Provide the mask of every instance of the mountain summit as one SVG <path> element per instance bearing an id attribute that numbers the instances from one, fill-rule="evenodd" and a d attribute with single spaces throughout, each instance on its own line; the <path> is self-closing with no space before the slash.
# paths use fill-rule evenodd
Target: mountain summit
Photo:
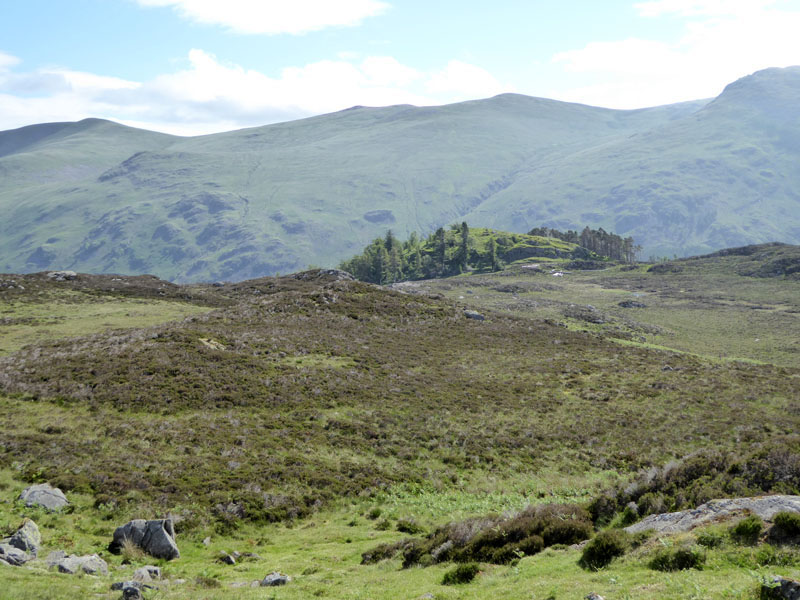
<path id="1" fill-rule="evenodd" d="M 725 247 L 770 241 L 800 242 L 800 103 L 800 67 L 760 71 L 729 85 L 718 98 L 625 112 L 512 94 L 438 107 L 359 107 L 308 119 L 188 139 L 140 130 L 101 120 L 36 125 L 0 133 L 0 207 L 5 217 L 0 227 L 0 271 L 63 269 L 97 272 L 149 272 L 176 281 L 239 279 L 295 270 L 310 264 L 329 265 L 349 256 L 391 227 L 400 238 L 413 231 L 424 233 L 455 221 L 521 232 L 542 225 L 555 228 L 600 227 L 637 239 L 645 256 L 700 253 Z"/>

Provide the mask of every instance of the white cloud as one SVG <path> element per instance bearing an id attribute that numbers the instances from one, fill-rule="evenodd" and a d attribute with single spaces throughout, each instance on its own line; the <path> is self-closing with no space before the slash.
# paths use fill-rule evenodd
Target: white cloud
<path id="1" fill-rule="evenodd" d="M 344 109 L 354 105 L 383 106 L 397 104 L 431 105 L 485 97 L 512 89 L 503 86 L 488 72 L 474 65 L 452 60 L 444 68 L 431 72 L 418 71 L 389 56 L 371 56 L 359 61 L 339 59 L 318 61 L 301 66 L 288 67 L 273 76 L 223 61 L 200 48 L 189 51 L 186 68 L 157 76 L 149 81 L 137 82 L 63 69 L 46 69 L 29 72 L 8 71 L 0 80 L 0 130 L 37 122 L 71 120 L 92 116 L 111 119 L 133 125 L 182 135 L 208 133 L 289 120 Z"/>
<path id="2" fill-rule="evenodd" d="M 457 60 L 451 60 L 444 69 L 433 74 L 427 83 L 426 87 L 429 92 L 436 94 L 454 94 L 474 98 L 493 96 L 503 92 L 509 92 L 514 91 L 514 87 L 501 84 L 491 73 L 480 67 Z"/>
<path id="3" fill-rule="evenodd" d="M 358 25 L 366 18 L 378 15 L 386 11 L 390 5 L 379 0 L 227 0 L 223 2 L 219 0 L 138 0 L 140 5 L 154 7 L 173 7 L 183 17 L 199 23 L 221 25 L 239 33 L 248 34 L 301 34 L 336 26 L 351 26 Z"/>
<path id="4" fill-rule="evenodd" d="M 760 69 L 800 64 L 800 10 L 780 10 L 772 0 L 659 0 L 635 4 L 642 17 L 654 18 L 666 15 L 677 15 L 685 20 L 681 37 L 671 42 L 632 38 L 621 40 L 589 43 L 582 48 L 559 53 L 552 59 L 569 73 L 580 73 L 583 78 L 594 75 L 599 84 L 586 83 L 549 91 L 550 96 L 565 100 L 616 108 L 633 108 L 717 96 L 728 83 Z"/>
<path id="5" fill-rule="evenodd" d="M 17 57 L 4 53 L 0 51 L 0 73 L 7 70 L 12 67 L 19 63 L 20 61 Z"/>
<path id="6" fill-rule="evenodd" d="M 633 6 L 641 16 L 650 17 L 658 17 L 667 14 L 676 14 L 682 16 L 725 16 L 749 14 L 763 9 L 775 4 L 775 0 L 653 0 L 638 3 Z"/>

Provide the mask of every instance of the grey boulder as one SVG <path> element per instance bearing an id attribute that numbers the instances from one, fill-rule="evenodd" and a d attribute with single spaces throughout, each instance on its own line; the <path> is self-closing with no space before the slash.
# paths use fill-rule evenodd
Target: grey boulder
<path id="1" fill-rule="evenodd" d="M 761 598 L 767 598 L 779 600 L 800 600 L 800 582 L 779 576 L 774 576 L 771 581 L 771 585 L 762 585 L 761 594 Z"/>
<path id="2" fill-rule="evenodd" d="M 116 529 L 113 535 L 113 540 L 109 546 L 109 551 L 113 553 L 119 553 L 126 540 L 152 556 L 156 558 L 162 558 L 168 560 L 178 558 L 180 554 L 176 543 L 173 523 L 171 519 L 153 520 L 136 519 Z"/>
<path id="3" fill-rule="evenodd" d="M 2 541 L 13 547 L 35 556 L 37 555 L 42 541 L 40 532 L 35 522 L 29 519 L 25 519 L 21 527 L 9 538 Z"/>
<path id="4" fill-rule="evenodd" d="M 485 320 L 485 316 L 477 311 L 469 310 L 464 310 L 464 316 L 469 319 L 481 321 Z"/>
<path id="5" fill-rule="evenodd" d="M 33 557 L 24 551 L 5 543 L 0 543 L 0 564 L 3 564 L 13 566 L 21 566 L 32 559 Z"/>
<path id="6" fill-rule="evenodd" d="M 53 560 L 48 556 L 48 563 L 52 568 L 56 568 L 60 573 L 71 574 L 76 574 L 80 572 L 89 575 L 108 575 L 109 572 L 107 563 L 96 554 L 83 556 L 69 555 Z"/>
<path id="7" fill-rule="evenodd" d="M 688 531 L 698 526 L 717 521 L 727 517 L 731 518 L 746 513 L 752 513 L 765 520 L 771 520 L 776 513 L 784 511 L 800 512 L 800 496 L 780 495 L 752 498 L 740 498 L 713 500 L 694 509 L 648 516 L 641 521 L 625 528 L 628 533 L 636 533 L 647 530 L 653 530 L 660 533 L 674 533 Z"/>
<path id="8" fill-rule="evenodd" d="M 139 582 L 150 582 L 161 578 L 161 571 L 160 567 L 148 565 L 136 569 L 133 575 L 133 580 Z"/>
<path id="9" fill-rule="evenodd" d="M 56 511 L 68 505 L 68 500 L 60 489 L 51 486 L 47 483 L 32 485 L 25 489 L 20 496 L 20 500 L 24 501 L 27 507 L 32 507 L 39 506 L 51 511 Z"/>
<path id="10" fill-rule="evenodd" d="M 278 572 L 275 572 L 268 575 L 260 582 L 260 586 L 266 586 L 270 587 L 275 586 L 281 586 L 286 584 L 292 580 L 288 575 L 284 575 Z"/>

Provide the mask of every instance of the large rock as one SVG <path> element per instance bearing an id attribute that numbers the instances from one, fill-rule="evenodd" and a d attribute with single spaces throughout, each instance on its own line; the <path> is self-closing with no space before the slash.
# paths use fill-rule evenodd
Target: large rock
<path id="1" fill-rule="evenodd" d="M 800 582 L 779 576 L 774 576 L 771 581 L 771 585 L 762 585 L 761 593 L 760 597 L 765 600 L 773 599 L 778 600 L 800 600 Z"/>
<path id="2" fill-rule="evenodd" d="M 42 541 L 40 532 L 35 522 L 29 519 L 25 519 L 21 527 L 9 538 L 1 541 L 13 547 L 30 554 L 35 557 L 38 553 Z"/>
<path id="3" fill-rule="evenodd" d="M 113 540 L 109 546 L 109 551 L 113 553 L 119 553 L 127 540 L 154 557 L 169 560 L 178 558 L 180 554 L 176 543 L 173 523 L 171 519 L 155 520 L 136 519 L 116 529 L 113 535 Z"/>
<path id="4" fill-rule="evenodd" d="M 60 489 L 51 486 L 47 483 L 32 485 L 25 489 L 20 496 L 20 500 L 24 501 L 27 507 L 32 507 L 39 506 L 51 511 L 56 511 L 68 505 L 68 500 Z"/>
<path id="5" fill-rule="evenodd" d="M 5 543 L 0 543 L 0 564 L 4 564 L 12 566 L 21 566 L 34 558 L 24 551 Z"/>
<path id="6" fill-rule="evenodd" d="M 285 585 L 291 581 L 291 578 L 287 575 L 282 574 L 278 572 L 273 572 L 265 577 L 260 583 L 260 586 L 268 587 L 279 586 Z"/>
<path id="7" fill-rule="evenodd" d="M 657 532 L 670 533 L 684 532 L 707 523 L 750 513 L 755 514 L 765 520 L 771 520 L 777 512 L 788 511 L 800 512 L 800 496 L 777 495 L 752 498 L 742 498 L 713 500 L 694 509 L 648 516 L 641 521 L 625 528 L 628 533 L 636 533 L 647 530 L 653 530 Z"/>
<path id="8" fill-rule="evenodd" d="M 88 575 L 108 575 L 109 572 L 107 563 L 96 554 L 83 556 L 71 555 L 60 557 L 54 560 L 53 553 L 48 558 L 48 564 L 62 573 L 71 574 L 75 574 L 82 572 Z"/>

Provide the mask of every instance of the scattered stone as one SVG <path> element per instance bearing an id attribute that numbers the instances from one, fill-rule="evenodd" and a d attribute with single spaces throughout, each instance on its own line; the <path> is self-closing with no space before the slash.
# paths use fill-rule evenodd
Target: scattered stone
<path id="1" fill-rule="evenodd" d="M 464 315 L 466 318 L 481 321 L 485 320 L 485 316 L 482 314 L 478 312 L 470 310 L 464 310 Z"/>
<path id="2" fill-rule="evenodd" d="M 761 599 L 792 600 L 800 600 L 800 582 L 779 576 L 775 576 L 771 578 L 771 584 L 762 584 L 761 595 Z"/>
<path id="3" fill-rule="evenodd" d="M 88 575 L 109 575 L 108 566 L 106 562 L 96 554 L 83 556 L 70 555 L 51 562 L 51 556 L 48 556 L 48 564 L 52 567 L 56 568 L 59 572 L 67 574 L 76 574 L 81 571 Z"/>
<path id="4" fill-rule="evenodd" d="M 205 537 L 202 542 L 204 546 L 209 546 L 211 542 L 211 538 L 209 537 Z"/>
<path id="5" fill-rule="evenodd" d="M 224 564 L 231 565 L 235 565 L 236 561 L 235 557 L 225 552 L 221 552 L 221 555 L 217 558 L 217 562 Z"/>
<path id="6" fill-rule="evenodd" d="M 641 302 L 630 300 L 624 300 L 626 301 L 618 302 L 618 306 L 625 308 L 646 308 L 647 306 L 646 304 Z"/>
<path id="7" fill-rule="evenodd" d="M 47 273 L 47 277 L 55 281 L 64 282 L 62 281 L 74 280 L 77 276 L 76 272 L 66 270 L 68 271 L 55 271 Z"/>
<path id="8" fill-rule="evenodd" d="M 140 589 L 136 587 L 131 586 L 127 586 L 122 588 L 122 600 L 144 600 Z"/>
<path id="9" fill-rule="evenodd" d="M 155 558 L 162 558 L 168 560 L 179 558 L 180 554 L 176 543 L 173 523 L 171 519 L 153 520 L 136 519 L 116 529 L 113 535 L 113 540 L 109 546 L 109 551 L 116 554 L 120 552 L 124 542 L 128 540 Z"/>
<path id="10" fill-rule="evenodd" d="M 12 566 L 21 566 L 34 558 L 32 556 L 20 549 L 5 543 L 0 543 L 0 562 Z"/>
<path id="11" fill-rule="evenodd" d="M 147 565 L 136 569 L 133 575 L 133 581 L 148 582 L 161 578 L 161 569 L 156 566 Z"/>
<path id="12" fill-rule="evenodd" d="M 605 600 L 604 597 L 603 597 L 598 594 L 594 592 L 590 592 L 585 598 L 585 600 Z"/>
<path id="13" fill-rule="evenodd" d="M 41 545 L 41 535 L 35 522 L 29 519 L 25 519 L 21 527 L 9 538 L 2 541 L 17 549 L 30 554 L 34 557 L 38 554 L 38 550 Z"/>
<path id="14" fill-rule="evenodd" d="M 285 585 L 292 580 L 288 575 L 284 575 L 278 572 L 273 572 L 265 577 L 260 583 L 260 586 L 264 587 L 265 586 L 280 586 Z"/>
<path id="15" fill-rule="evenodd" d="M 671 533 L 684 532 L 707 523 L 749 513 L 754 514 L 765 520 L 771 520 L 776 513 L 783 511 L 789 511 L 800 512 L 800 496 L 780 495 L 752 498 L 744 498 L 713 500 L 694 509 L 648 516 L 641 521 L 625 528 L 628 533 L 636 533 L 647 530 L 654 530 L 660 533 Z"/>
<path id="16" fill-rule="evenodd" d="M 69 503 L 63 492 L 58 488 L 53 487 L 48 483 L 34 485 L 27 488 L 21 494 L 19 499 L 25 502 L 26 507 L 32 507 L 39 506 L 51 511 L 56 511 L 70 504 Z"/>

